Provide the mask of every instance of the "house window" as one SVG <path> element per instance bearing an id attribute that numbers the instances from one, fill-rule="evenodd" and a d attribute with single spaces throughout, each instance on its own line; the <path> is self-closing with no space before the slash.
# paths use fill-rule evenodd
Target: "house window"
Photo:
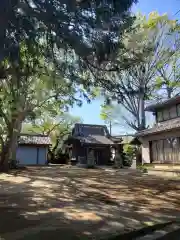
<path id="1" fill-rule="evenodd" d="M 163 121 L 163 115 L 162 111 L 158 111 L 160 112 L 157 112 L 157 120 L 158 122 Z"/>
<path id="2" fill-rule="evenodd" d="M 163 112 L 163 120 L 167 120 L 171 117 L 169 117 L 170 113 L 169 115 L 169 109 L 164 109 Z"/>
<path id="3" fill-rule="evenodd" d="M 177 138 L 175 137 L 172 144 L 173 146 L 173 148 L 178 148 L 179 146 L 179 138 Z"/>
<path id="4" fill-rule="evenodd" d="M 178 104 L 177 107 L 177 115 L 180 116 L 180 104 Z"/>
<path id="5" fill-rule="evenodd" d="M 176 106 L 174 106 L 170 108 L 170 118 L 176 118 L 177 117 L 177 113 Z"/>

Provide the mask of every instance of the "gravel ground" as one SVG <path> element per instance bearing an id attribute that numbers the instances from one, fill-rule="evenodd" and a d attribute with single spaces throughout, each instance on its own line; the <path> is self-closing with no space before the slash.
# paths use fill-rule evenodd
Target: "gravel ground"
<path id="1" fill-rule="evenodd" d="M 11 174 L 0 174 L 0 211 L 1 215 L 0 222 L 0 236 L 6 240 L 28 239 L 49 239 L 50 237 L 66 239 L 92 239 L 107 236 L 118 233 L 124 233 L 147 226 L 167 221 L 175 220 L 180 217 L 180 180 L 172 180 L 160 177 L 144 175 L 132 170 L 123 169 L 119 170 L 93 169 L 85 169 L 74 167 L 67 168 L 67 167 L 52 166 L 50 167 L 30 167 L 25 170 L 12 172 Z"/>

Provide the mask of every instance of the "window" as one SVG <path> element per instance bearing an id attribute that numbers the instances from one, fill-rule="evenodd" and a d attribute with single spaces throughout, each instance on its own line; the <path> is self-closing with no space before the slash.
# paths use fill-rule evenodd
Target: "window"
<path id="1" fill-rule="evenodd" d="M 162 111 L 158 111 L 160 112 L 157 112 L 157 120 L 158 122 L 163 121 L 163 116 Z"/>
<path id="2" fill-rule="evenodd" d="M 177 115 L 180 116 L 180 104 L 178 104 L 177 107 Z"/>
<path id="3" fill-rule="evenodd" d="M 177 117 L 177 113 L 176 106 L 174 106 L 170 108 L 170 118 L 176 118 Z"/>
<path id="4" fill-rule="evenodd" d="M 163 112 L 163 120 L 168 120 L 170 118 L 169 114 L 170 116 L 169 111 L 169 109 L 164 109 Z"/>
<path id="5" fill-rule="evenodd" d="M 169 144 L 170 147 L 173 148 L 178 148 L 179 144 L 179 138 L 173 137 L 172 138 L 168 138 L 167 140 Z"/>

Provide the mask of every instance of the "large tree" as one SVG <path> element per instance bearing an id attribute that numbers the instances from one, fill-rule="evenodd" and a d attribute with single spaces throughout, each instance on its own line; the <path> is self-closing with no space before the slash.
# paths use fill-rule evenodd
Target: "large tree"
<path id="1" fill-rule="evenodd" d="M 168 62 L 163 63 L 163 62 L 158 65 L 157 68 L 157 75 L 155 81 L 155 86 L 154 90 L 155 90 L 153 94 L 154 98 L 157 98 L 157 100 L 161 100 L 173 97 L 173 96 L 178 95 L 180 94 L 180 62 L 179 58 L 180 54 L 179 48 L 168 60 Z"/>
<path id="2" fill-rule="evenodd" d="M 86 93 L 91 91 L 91 85 L 94 83 L 92 79 L 92 70 L 89 66 L 98 67 L 103 65 L 104 69 L 113 59 L 113 55 L 118 45 L 120 49 L 125 49 L 120 40 L 124 32 L 131 24 L 134 18 L 130 16 L 129 10 L 132 4 L 135 0 L 127 1 L 111 0 L 106 1 L 102 0 L 91 1 L 85 0 L 80 1 L 72 0 L 68 1 L 60 0 L 9 0 L 11 1 L 1 0 L 0 11 L 0 23 L 2 27 L 0 31 L 0 76 L 1 80 L 0 105 L 0 116 L 4 126 L 1 133 L 2 150 L 1 159 L 1 163 L 7 163 L 8 159 L 15 158 L 18 137 L 22 126 L 22 122 L 28 118 L 35 118 L 38 111 L 43 112 L 43 108 L 50 108 L 55 100 L 62 106 L 62 102 L 64 102 L 64 106 L 71 105 L 75 102 L 81 105 L 81 100 L 74 98 L 79 92 L 81 98 L 85 97 L 89 100 Z"/>
<path id="3" fill-rule="evenodd" d="M 28 119 L 37 119 L 43 113 L 48 111 L 51 117 L 54 113 L 54 107 L 58 108 L 62 111 L 65 111 L 65 108 L 75 103 L 80 104 L 82 100 L 75 98 L 76 93 L 79 92 L 87 97 L 85 90 L 80 86 L 75 86 L 69 79 L 64 77 L 57 69 L 56 72 L 53 68 L 54 65 L 46 62 L 41 52 L 32 54 L 29 54 L 28 48 L 26 44 L 22 43 L 20 53 L 18 66 L 7 58 L 3 61 L 3 65 L 12 71 L 8 73 L 8 77 L 1 80 L 0 85 L 1 89 L 0 94 L 0 115 L 2 128 L 0 133 L 2 150 L 1 155 L 1 165 L 7 168 L 7 164 L 9 159 L 15 160 L 18 138 L 21 131 L 22 125 L 23 122 Z"/>
<path id="4" fill-rule="evenodd" d="M 32 44 L 38 48 L 39 46 L 39 41 L 46 41 L 47 45 L 46 54 L 47 58 L 57 58 L 56 54 L 59 49 L 69 50 L 73 50 L 78 57 L 83 61 L 88 58 L 89 62 L 96 59 L 99 63 L 106 58 L 114 48 L 125 29 L 130 25 L 133 19 L 129 13 L 130 6 L 137 0 L 128 0 L 124 1 L 116 0 L 61 0 L 9 0 L 11 1 L 2 0 L 0 4 L 0 23 L 1 27 L 0 36 L 0 53 L 1 61 L 5 57 L 10 56 L 14 59 L 18 58 L 19 50 L 19 44 L 25 40 L 30 52 Z"/>
<path id="5" fill-rule="evenodd" d="M 106 93 L 109 99 L 115 99 L 126 109 L 128 113 L 124 118 L 127 124 L 133 129 L 137 131 L 145 129 L 147 126 L 146 124 L 145 107 L 147 100 L 154 99 L 160 91 L 162 97 L 162 87 L 165 87 L 169 98 L 173 95 L 173 90 L 177 90 L 179 86 L 179 59 L 178 59 L 180 48 L 179 25 L 177 21 L 170 20 L 166 14 L 161 16 L 154 12 L 150 14 L 148 19 L 142 15 L 138 15 L 134 25 L 137 27 L 134 27 L 132 32 L 125 34 L 124 38 L 125 44 L 129 50 L 127 54 L 131 55 L 134 52 L 144 52 L 141 61 L 124 71 L 117 71 L 105 76 L 112 79 L 112 85 L 108 85 Z"/>

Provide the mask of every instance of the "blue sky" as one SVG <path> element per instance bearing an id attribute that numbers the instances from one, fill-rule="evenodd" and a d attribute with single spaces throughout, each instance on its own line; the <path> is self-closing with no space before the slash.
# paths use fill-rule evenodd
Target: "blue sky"
<path id="1" fill-rule="evenodd" d="M 180 12 L 175 16 L 173 15 L 179 10 L 180 10 L 180 0 L 139 0 L 139 3 L 134 6 L 133 6 L 132 10 L 133 12 L 137 12 L 139 11 L 147 15 L 152 11 L 157 11 L 161 14 L 166 13 L 171 17 L 180 19 Z M 103 102 L 100 100 L 96 100 L 91 103 L 92 104 L 87 104 L 85 101 L 82 107 L 74 106 L 70 112 L 73 115 L 78 116 L 82 118 L 84 123 L 95 124 L 104 124 L 104 121 L 100 119 L 100 106 Z M 112 130 L 113 134 L 124 134 L 129 131 L 128 130 L 125 126 L 121 126 L 117 127 L 113 127 L 113 129 Z"/>

